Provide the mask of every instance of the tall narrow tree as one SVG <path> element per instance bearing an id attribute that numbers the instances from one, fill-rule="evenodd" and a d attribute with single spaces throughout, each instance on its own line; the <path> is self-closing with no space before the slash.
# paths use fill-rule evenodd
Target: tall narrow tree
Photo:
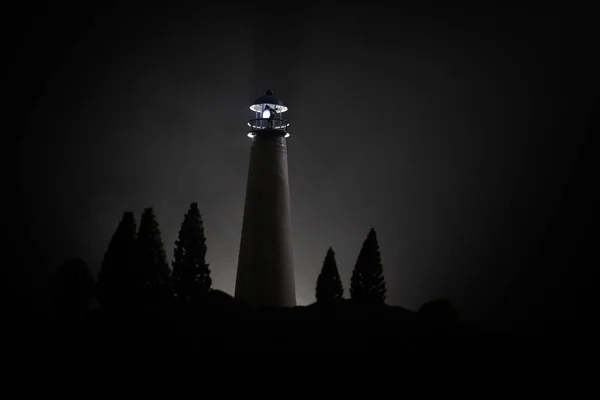
<path id="1" fill-rule="evenodd" d="M 205 259 L 207 250 L 206 241 L 201 215 L 198 209 L 197 203 L 193 202 L 184 217 L 175 246 L 174 255 L 172 263 L 173 268 L 172 277 L 172 282 L 174 294 L 178 299 L 185 300 L 197 298 L 205 294 L 211 289 L 212 283 L 209 266 Z"/>
<path id="2" fill-rule="evenodd" d="M 363 244 L 353 271 L 351 279 L 350 293 L 352 300 L 362 303 L 384 303 L 386 298 L 386 286 L 376 233 L 373 227 L 369 232 Z"/>
<path id="3" fill-rule="evenodd" d="M 138 275 L 135 267 L 136 233 L 136 224 L 133 212 L 123 212 L 122 218 L 117 227 L 109 243 L 108 248 L 104 255 L 101 266 L 98 278 L 98 300 L 103 307 L 110 307 L 129 302 L 134 299 L 137 294 L 137 289 Z"/>
<path id="4" fill-rule="evenodd" d="M 321 271 L 317 279 L 316 290 L 316 295 L 317 303 L 322 304 L 332 304 L 342 299 L 343 293 L 343 286 L 340 277 L 335 258 L 335 253 L 331 247 L 329 247 L 324 260 Z"/>
<path id="5" fill-rule="evenodd" d="M 144 208 L 140 221 L 137 237 L 138 257 L 140 277 L 143 284 L 151 286 L 166 283 L 170 274 L 170 270 L 166 258 L 165 250 L 156 216 L 152 207 Z"/>

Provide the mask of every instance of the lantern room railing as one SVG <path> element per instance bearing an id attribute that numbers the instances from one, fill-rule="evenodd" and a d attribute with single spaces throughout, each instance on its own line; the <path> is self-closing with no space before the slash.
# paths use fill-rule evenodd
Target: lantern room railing
<path id="1" fill-rule="evenodd" d="M 286 137 L 290 136 L 287 129 L 290 124 L 287 120 L 282 119 L 278 118 L 272 118 L 268 119 L 264 118 L 255 118 L 257 119 L 252 119 L 247 122 L 248 126 L 252 129 L 248 136 L 254 136 L 253 134 L 259 131 L 267 129 L 270 130 L 278 130 L 284 132 Z"/>

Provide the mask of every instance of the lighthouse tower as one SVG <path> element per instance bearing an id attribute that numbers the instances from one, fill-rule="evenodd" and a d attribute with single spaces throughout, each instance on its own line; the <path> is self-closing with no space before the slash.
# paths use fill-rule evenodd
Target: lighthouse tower
<path id="1" fill-rule="evenodd" d="M 281 117 L 288 109 L 269 89 L 265 94 L 254 101 L 250 108 L 256 115 L 247 123 L 250 128 L 248 135 L 252 140 L 244 210 L 242 231 L 235 289 L 235 298 L 257 307 L 266 306 L 295 307 L 296 302 L 292 244 L 291 219 L 286 138 L 290 136 L 288 132 L 289 123 Z"/>

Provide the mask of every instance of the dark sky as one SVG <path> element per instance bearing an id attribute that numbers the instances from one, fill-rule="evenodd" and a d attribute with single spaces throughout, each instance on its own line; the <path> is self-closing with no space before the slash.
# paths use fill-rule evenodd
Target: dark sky
<path id="1" fill-rule="evenodd" d="M 444 296 L 456 303 L 465 320 L 481 320 L 511 293 L 511 284 L 543 247 L 546 231 L 557 213 L 582 148 L 586 146 L 588 126 L 597 95 L 593 13 L 583 7 L 575 9 L 529 7 L 485 9 L 365 4 L 350 5 L 245 3 L 241 5 L 209 2 L 175 7 L 171 2 L 159 6 L 129 7 L 107 3 L 97 7 L 68 5 L 18 11 L 23 21 L 17 42 L 18 102 L 26 112 L 19 143 L 19 177 L 24 208 L 32 235 L 51 266 L 70 256 L 81 256 L 97 274 L 102 256 L 123 211 L 134 211 L 138 220 L 144 207 L 155 207 L 169 259 L 183 215 L 192 201 L 197 201 L 204 219 L 214 287 L 233 294 L 250 148 L 246 127 L 251 101 L 270 87 L 288 105 L 292 136 L 288 143 L 297 293 L 299 304 L 313 302 L 316 277 L 329 245 L 334 248 L 346 291 L 359 248 L 371 227 L 377 230 L 390 304 L 416 309 L 427 300 Z"/>

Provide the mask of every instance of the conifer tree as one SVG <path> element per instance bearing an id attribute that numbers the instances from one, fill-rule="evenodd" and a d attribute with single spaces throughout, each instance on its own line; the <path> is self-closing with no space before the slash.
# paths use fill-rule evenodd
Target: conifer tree
<path id="1" fill-rule="evenodd" d="M 375 230 L 372 228 L 369 232 L 363 244 L 353 271 L 351 279 L 350 293 L 352 300 L 362 303 L 384 303 L 386 298 L 386 285 L 383 273 L 383 269 Z"/>
<path id="2" fill-rule="evenodd" d="M 140 279 L 143 285 L 148 285 L 152 286 L 162 284 L 166 282 L 170 274 L 160 230 L 154 211 L 152 207 L 144 208 L 140 221 L 140 224 L 137 236 L 137 245 Z"/>
<path id="3" fill-rule="evenodd" d="M 205 259 L 207 248 L 202 219 L 196 202 L 192 202 L 188 211 L 185 215 L 175 245 L 174 255 L 172 263 L 173 268 L 172 277 L 172 282 L 174 295 L 179 299 L 184 300 L 195 299 L 205 294 L 211 290 L 212 281 L 210 275 L 209 265 Z"/>
<path id="4" fill-rule="evenodd" d="M 104 255 L 101 266 L 98 278 L 98 300 L 103 307 L 109 307 L 130 301 L 136 296 L 138 276 L 135 265 L 136 235 L 136 224 L 133 212 L 123 212 L 122 218 L 117 227 L 109 243 L 108 248 Z"/>
<path id="5" fill-rule="evenodd" d="M 335 253 L 331 247 L 329 247 L 320 273 L 317 279 L 316 290 L 316 295 L 317 303 L 324 304 L 332 304 L 342 299 L 343 293 L 343 286 L 340 277 L 335 258 Z"/>

